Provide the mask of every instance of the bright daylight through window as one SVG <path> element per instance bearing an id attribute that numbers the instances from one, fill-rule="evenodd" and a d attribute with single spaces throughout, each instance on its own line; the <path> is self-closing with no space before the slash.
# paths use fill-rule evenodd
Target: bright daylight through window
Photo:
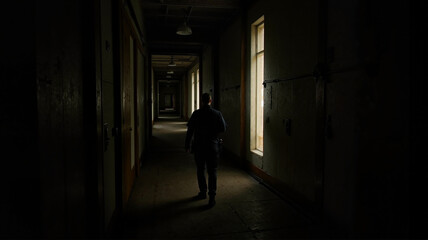
<path id="1" fill-rule="evenodd" d="M 264 89 L 263 85 L 264 77 L 264 18 L 263 16 L 252 24 L 251 45 L 251 122 L 251 134 L 250 149 L 255 152 L 261 155 L 263 154 L 263 117 L 264 97 L 263 93 Z"/>

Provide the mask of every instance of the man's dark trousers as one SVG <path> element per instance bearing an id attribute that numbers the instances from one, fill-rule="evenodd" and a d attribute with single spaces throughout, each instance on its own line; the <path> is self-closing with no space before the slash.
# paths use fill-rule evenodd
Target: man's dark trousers
<path id="1" fill-rule="evenodd" d="M 207 169 L 208 175 L 208 196 L 213 197 L 216 195 L 217 183 L 218 156 L 215 154 L 204 152 L 195 151 L 195 158 L 197 169 L 197 174 L 199 189 L 201 193 L 207 193 L 207 186 L 205 174 L 205 169 Z"/>

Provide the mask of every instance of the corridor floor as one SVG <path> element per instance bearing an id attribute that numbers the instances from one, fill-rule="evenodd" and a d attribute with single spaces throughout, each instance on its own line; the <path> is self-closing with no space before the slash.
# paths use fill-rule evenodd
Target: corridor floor
<path id="1" fill-rule="evenodd" d="M 220 159 L 218 174 L 218 187 L 216 200 L 217 204 L 211 209 L 207 208 L 208 200 L 195 200 L 191 199 L 198 193 L 196 177 L 196 171 L 192 155 L 184 152 L 184 141 L 186 130 L 186 122 L 170 120 L 155 122 L 152 141 L 148 158 L 143 162 L 140 175 L 137 179 L 134 188 L 124 215 L 122 230 L 122 237 L 128 239 L 277 239 L 310 238 L 315 229 L 304 216 L 300 215 L 295 209 L 245 172 L 237 168 L 227 159 Z"/>

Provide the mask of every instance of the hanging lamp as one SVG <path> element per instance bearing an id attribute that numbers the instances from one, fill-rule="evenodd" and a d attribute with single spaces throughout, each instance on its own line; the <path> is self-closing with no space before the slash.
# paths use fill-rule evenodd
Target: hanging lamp
<path id="1" fill-rule="evenodd" d="M 192 34 L 192 29 L 188 26 L 187 21 L 184 21 L 183 23 L 179 25 L 177 29 L 176 34 L 180 35 L 187 36 Z"/>
<path id="2" fill-rule="evenodd" d="M 167 65 L 170 67 L 175 67 L 176 65 L 176 64 L 173 59 L 173 56 L 171 56 L 171 60 L 169 64 Z"/>
<path id="3" fill-rule="evenodd" d="M 185 14 L 184 18 L 183 23 L 180 24 L 177 29 L 176 34 L 180 35 L 187 36 L 192 34 L 192 30 L 188 25 L 188 19 L 190 15 L 192 10 L 192 6 L 190 6 L 188 10 Z"/>

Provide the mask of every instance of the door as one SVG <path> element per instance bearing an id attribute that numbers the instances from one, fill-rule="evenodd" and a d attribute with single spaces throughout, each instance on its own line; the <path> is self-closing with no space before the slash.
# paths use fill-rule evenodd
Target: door
<path id="1" fill-rule="evenodd" d="M 123 180 L 122 184 L 123 192 L 123 205 L 125 205 L 129 197 L 135 177 L 135 121 L 134 96 L 134 63 L 135 65 L 134 53 L 135 39 L 132 34 L 130 22 L 125 15 L 123 21 L 122 50 L 122 79 L 121 84 L 122 132 L 122 168 Z"/>
<path id="2" fill-rule="evenodd" d="M 102 90 L 102 108 L 103 130 L 103 136 L 104 142 L 103 147 L 104 151 L 103 166 L 103 176 L 104 204 L 105 226 L 108 226 L 116 206 L 116 189 L 115 185 L 116 181 L 115 170 L 115 137 L 113 133 L 116 126 L 115 119 L 115 105 L 114 82 L 114 76 L 113 55 L 111 47 L 113 35 L 112 28 L 112 5 L 111 0 L 100 1 L 101 33 L 100 41 L 101 49 L 101 68 Z"/>

